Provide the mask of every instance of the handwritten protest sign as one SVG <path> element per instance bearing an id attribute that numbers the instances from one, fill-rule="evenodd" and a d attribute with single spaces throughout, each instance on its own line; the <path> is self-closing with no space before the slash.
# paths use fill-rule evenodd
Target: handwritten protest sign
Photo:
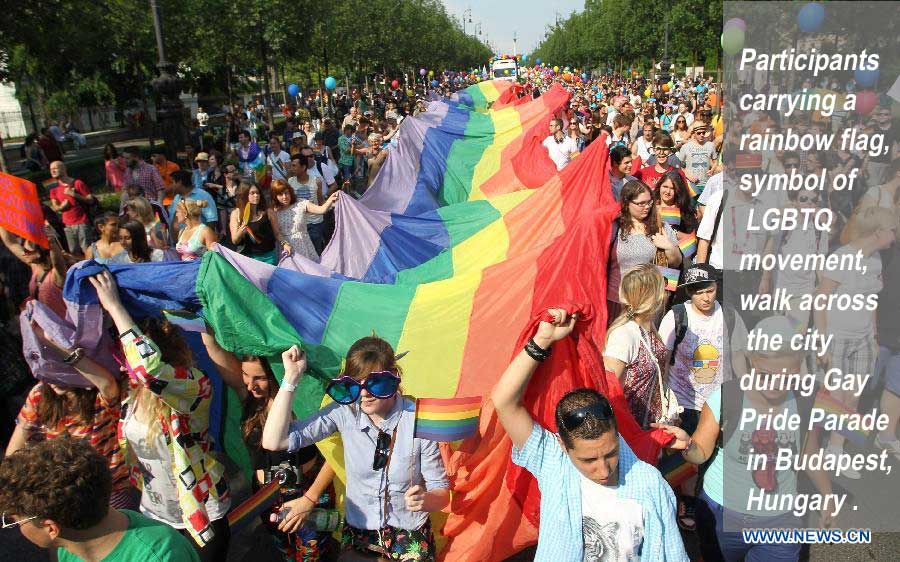
<path id="1" fill-rule="evenodd" d="M 49 242 L 43 230 L 44 218 L 38 197 L 36 185 L 31 182 L 8 174 L 0 173 L 0 226 L 15 234 L 33 242 L 45 248 L 49 248 Z"/>

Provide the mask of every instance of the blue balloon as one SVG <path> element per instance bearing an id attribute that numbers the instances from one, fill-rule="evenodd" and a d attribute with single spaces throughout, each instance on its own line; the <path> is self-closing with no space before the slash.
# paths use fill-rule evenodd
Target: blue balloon
<path id="1" fill-rule="evenodd" d="M 543 63 L 542 62 L 540 58 L 537 58 L 535 61 L 535 63 L 539 65 Z"/>
<path id="2" fill-rule="evenodd" d="M 437 87 L 439 84 L 440 83 L 436 80 L 432 80 L 431 82 L 431 86 L 433 87 Z"/>
<path id="3" fill-rule="evenodd" d="M 582 72 L 581 77 L 585 81 L 588 77 L 587 73 L 583 73 Z"/>
<path id="4" fill-rule="evenodd" d="M 857 85 L 861 87 L 866 88 L 874 86 L 879 77 L 879 69 L 869 70 L 864 70 L 860 69 L 855 71 L 854 76 Z"/>
<path id="5" fill-rule="evenodd" d="M 821 4 L 815 3 L 808 3 L 801 8 L 797 16 L 798 26 L 801 31 L 806 32 L 814 32 L 818 30 L 824 22 L 825 16 L 825 9 Z"/>
<path id="6" fill-rule="evenodd" d="M 294 83 L 293 83 L 288 86 L 287 90 L 290 96 L 295 97 L 300 93 L 300 89 L 298 85 Z"/>
<path id="7" fill-rule="evenodd" d="M 332 76 L 330 76 L 325 79 L 324 83 L 327 90 L 333 90 L 335 89 L 337 84 L 336 79 Z"/>
<path id="8" fill-rule="evenodd" d="M 528 60 L 528 55 L 526 54 L 527 55 L 522 55 L 522 60 L 523 62 Z"/>

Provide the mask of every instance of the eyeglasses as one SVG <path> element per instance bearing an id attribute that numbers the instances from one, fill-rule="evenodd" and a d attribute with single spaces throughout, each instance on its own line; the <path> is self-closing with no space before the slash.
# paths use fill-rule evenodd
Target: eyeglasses
<path id="1" fill-rule="evenodd" d="M 643 201 L 637 202 L 639 201 L 631 201 L 630 203 L 637 206 L 642 207 L 649 207 L 653 205 L 653 200 L 651 199 L 649 200 Z"/>
<path id="2" fill-rule="evenodd" d="M 0 522 L 2 522 L 2 529 L 5 529 L 13 527 L 19 526 L 32 520 L 37 519 L 37 516 L 33 516 L 29 517 L 16 521 L 7 521 L 8 516 L 5 512 L 0 515 Z"/>
<path id="3" fill-rule="evenodd" d="M 605 421 L 613 419 L 613 413 L 609 403 L 603 402 L 597 402 L 586 406 L 575 409 L 565 413 L 561 416 L 561 420 L 564 427 L 569 432 L 574 431 L 583 424 L 589 415 L 594 417 L 597 421 Z"/>
<path id="4" fill-rule="evenodd" d="M 799 195 L 797 198 L 797 202 L 800 203 L 807 203 L 818 204 L 820 198 L 816 197 L 812 197 L 803 195 Z"/>
<path id="5" fill-rule="evenodd" d="M 670 147 L 654 146 L 653 149 L 656 152 L 663 152 L 667 153 L 672 152 L 672 148 Z"/>
<path id="6" fill-rule="evenodd" d="M 326 392 L 334 401 L 344 405 L 352 404 L 358 400 L 363 388 L 378 399 L 387 399 L 393 397 L 399 389 L 400 378 L 392 372 L 388 371 L 371 372 L 362 383 L 346 375 L 332 380 L 326 388 Z"/>
<path id="7" fill-rule="evenodd" d="M 390 452 L 392 438 L 387 432 L 380 430 L 376 442 L 376 448 L 372 468 L 374 470 L 381 470 L 386 467 Z"/>

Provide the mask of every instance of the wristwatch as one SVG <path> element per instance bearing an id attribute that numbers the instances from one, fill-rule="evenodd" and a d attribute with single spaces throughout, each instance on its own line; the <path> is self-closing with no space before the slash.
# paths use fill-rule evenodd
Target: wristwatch
<path id="1" fill-rule="evenodd" d="M 296 384 L 286 383 L 288 382 L 283 382 L 280 388 L 289 392 L 293 392 L 296 390 L 297 386 Z"/>
<path id="2" fill-rule="evenodd" d="M 84 354 L 84 349 L 80 347 L 73 350 L 63 361 L 66 365 L 73 366 L 79 362 L 83 358 Z"/>

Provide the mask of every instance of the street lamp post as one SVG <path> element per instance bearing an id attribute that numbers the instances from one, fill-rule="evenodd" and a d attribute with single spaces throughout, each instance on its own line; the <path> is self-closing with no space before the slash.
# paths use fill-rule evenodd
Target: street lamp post
<path id="1" fill-rule="evenodd" d="M 181 88 L 176 73 L 176 65 L 166 60 L 163 40 L 162 29 L 157 0 L 149 0 L 152 13 L 159 60 L 157 64 L 159 75 L 151 83 L 158 95 L 157 108 L 157 121 L 159 125 L 161 135 L 165 142 L 165 150 L 168 160 L 177 161 L 177 154 L 184 146 L 185 135 L 184 108 L 180 98 Z"/>

